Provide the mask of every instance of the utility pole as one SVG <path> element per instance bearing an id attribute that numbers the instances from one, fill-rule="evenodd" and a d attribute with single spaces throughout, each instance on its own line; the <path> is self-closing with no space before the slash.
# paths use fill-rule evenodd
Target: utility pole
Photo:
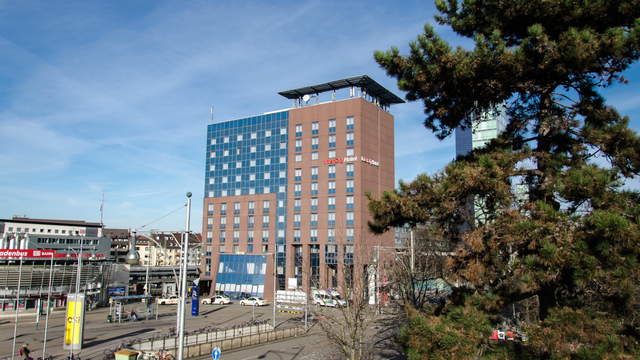
<path id="1" fill-rule="evenodd" d="M 19 306 L 20 292 L 22 273 L 23 258 L 21 255 L 20 258 L 19 273 L 16 300 L 15 312 L 16 312 L 15 317 L 14 330 L 12 346 L 12 354 L 11 359 L 13 360 L 15 356 L 15 350 L 17 335 L 17 330 L 19 318 Z"/>
<path id="2" fill-rule="evenodd" d="M 182 247 L 182 276 L 181 283 L 180 306 L 178 315 L 180 318 L 178 337 L 178 353 L 177 360 L 183 360 L 184 348 L 184 330 L 186 301 L 187 275 L 188 249 L 190 226 L 190 221 L 191 199 L 192 193 L 187 191 L 186 229 Z"/>
<path id="3" fill-rule="evenodd" d="M 44 337 L 43 343 L 42 358 L 46 358 L 46 348 L 48 329 L 49 316 L 51 309 L 50 303 L 51 299 L 52 285 L 53 270 L 54 262 L 53 264 L 54 256 L 54 252 L 52 252 L 51 257 L 49 280 L 47 300 L 47 309 L 45 322 Z"/>

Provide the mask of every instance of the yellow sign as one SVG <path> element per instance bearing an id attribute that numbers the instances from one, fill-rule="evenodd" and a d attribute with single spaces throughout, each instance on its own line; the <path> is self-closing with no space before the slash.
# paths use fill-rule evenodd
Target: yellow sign
<path id="1" fill-rule="evenodd" d="M 85 299 L 83 294 L 69 294 L 67 298 L 67 305 L 65 326 L 64 349 L 69 349 L 78 350 L 82 349 L 83 341 L 84 310 L 84 301 Z"/>

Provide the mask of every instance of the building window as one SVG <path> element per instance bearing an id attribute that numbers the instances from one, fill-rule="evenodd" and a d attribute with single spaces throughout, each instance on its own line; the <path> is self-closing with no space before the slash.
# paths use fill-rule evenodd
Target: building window
<path id="1" fill-rule="evenodd" d="M 353 116 L 350 116 L 346 118 L 346 128 L 350 130 L 355 128 L 355 120 Z"/>
<path id="2" fill-rule="evenodd" d="M 265 133 L 265 137 L 270 137 L 272 134 L 271 130 L 266 130 Z"/>
<path id="3" fill-rule="evenodd" d="M 221 196 L 224 197 L 226 197 L 228 194 L 227 190 L 222 190 L 221 192 Z"/>
<path id="4" fill-rule="evenodd" d="M 223 170 L 227 170 L 228 169 L 228 165 L 229 164 L 226 163 L 222 164 L 222 168 Z"/>
<path id="5" fill-rule="evenodd" d="M 301 181 L 302 179 L 302 169 L 300 168 L 298 168 L 294 170 L 294 180 L 297 181 Z"/>
<path id="6" fill-rule="evenodd" d="M 312 167 L 311 170 L 311 179 L 314 180 L 318 180 L 318 174 L 319 172 L 318 167 Z"/>
<path id="7" fill-rule="evenodd" d="M 253 249 L 253 244 L 248 244 L 247 247 L 247 252 L 249 253 L 253 253 L 254 249 L 253 251 L 254 247 Z"/>
<path id="8" fill-rule="evenodd" d="M 353 242 L 354 240 L 354 229 L 352 228 L 347 228 L 345 233 L 346 235 L 346 240 L 349 242 Z"/>
<path id="9" fill-rule="evenodd" d="M 262 230 L 262 242 L 268 242 L 269 240 L 269 230 Z"/>
<path id="10" fill-rule="evenodd" d="M 256 175 L 255 173 L 251 173 L 250 175 L 249 173 L 249 179 L 250 181 L 254 181 L 256 179 Z"/>
<path id="11" fill-rule="evenodd" d="M 299 229 L 295 229 L 294 232 L 294 237 L 293 241 L 296 242 L 300 242 L 301 240 L 301 230 Z"/>
<path id="12" fill-rule="evenodd" d="M 226 215 L 227 209 L 227 203 L 221 203 L 220 208 L 220 214 L 222 215 Z"/>
<path id="13" fill-rule="evenodd" d="M 297 183 L 295 184 L 294 185 L 294 196 L 301 196 L 302 191 L 302 187 L 301 184 Z"/>
<path id="14" fill-rule="evenodd" d="M 219 253 L 225 253 L 226 249 L 225 251 L 225 247 L 224 245 L 220 245 L 219 248 Z"/>
<path id="15" fill-rule="evenodd" d="M 263 178 L 266 180 L 270 179 L 270 177 L 271 177 L 269 172 L 265 172 L 263 175 Z"/>
<path id="16" fill-rule="evenodd" d="M 312 140 L 311 144 L 312 144 L 311 148 L 314 150 L 317 150 L 319 146 L 319 138 L 317 137 L 313 137 Z"/>
<path id="17" fill-rule="evenodd" d="M 318 198 L 312 198 L 311 201 L 311 205 L 310 210 L 314 211 L 318 210 Z"/>
<path id="18" fill-rule="evenodd" d="M 301 152 L 302 150 L 302 141 L 301 139 L 297 139 L 296 141 L 295 139 L 295 152 Z"/>
<path id="19" fill-rule="evenodd" d="M 249 216 L 248 217 L 248 226 L 249 228 L 253 228 L 255 223 L 255 217 L 251 215 Z"/>
<path id="20" fill-rule="evenodd" d="M 294 222 L 293 226 L 296 227 L 300 227 L 301 225 L 301 215 L 299 214 L 294 214 Z"/>
<path id="21" fill-rule="evenodd" d="M 256 165 L 256 160 L 250 160 L 250 165 L 251 167 L 255 167 Z"/>
<path id="22" fill-rule="evenodd" d="M 346 192 L 349 193 L 353 193 L 354 191 L 354 180 L 348 179 L 350 180 L 346 180 Z"/>
<path id="23" fill-rule="evenodd" d="M 228 143 L 229 141 L 229 137 L 227 136 L 223 138 L 223 143 Z"/>
<path id="24" fill-rule="evenodd" d="M 334 165 L 329 165 L 328 168 L 328 177 L 331 178 L 335 178 L 336 176 L 336 166 Z"/>
<path id="25" fill-rule="evenodd" d="M 240 239 L 240 232 L 236 230 L 236 231 L 233 232 L 233 241 L 234 243 L 238 243 Z"/>
<path id="26" fill-rule="evenodd" d="M 217 141 L 215 140 L 217 139 L 213 138 L 210 143 L 212 144 L 210 145 L 215 145 Z"/>
<path id="27" fill-rule="evenodd" d="M 266 144 L 264 150 L 265 151 L 270 151 L 271 149 L 271 144 Z"/>
<path id="28" fill-rule="evenodd" d="M 286 149 L 286 143 L 284 142 L 280 142 L 279 147 L 279 148 L 283 150 Z"/>
<path id="29" fill-rule="evenodd" d="M 235 181 L 237 182 L 241 182 L 242 178 L 241 179 L 241 175 L 236 175 L 235 177 Z"/>
<path id="30" fill-rule="evenodd" d="M 330 119 L 328 122 L 329 132 L 335 132 L 336 130 L 336 120 L 334 119 Z"/>
<path id="31" fill-rule="evenodd" d="M 249 230 L 247 233 L 247 241 L 248 243 L 252 243 L 254 240 L 254 232 L 253 230 Z"/>
<path id="32" fill-rule="evenodd" d="M 264 227 L 268 227 L 269 223 L 269 216 L 267 215 L 263 215 L 262 220 L 262 226 Z"/>
<path id="33" fill-rule="evenodd" d="M 270 165 L 271 163 L 271 158 L 265 158 L 264 161 L 264 165 Z"/>
<path id="34" fill-rule="evenodd" d="M 239 134 L 241 135 L 237 135 L 237 141 L 242 141 L 243 139 L 243 135 Z"/>
<path id="35" fill-rule="evenodd" d="M 336 182 L 334 181 L 329 181 L 328 184 L 328 193 L 331 194 L 335 194 L 336 192 Z"/>
<path id="36" fill-rule="evenodd" d="M 353 209 L 354 207 L 354 196 L 347 196 L 346 199 L 346 203 L 347 209 Z"/>
<path id="37" fill-rule="evenodd" d="M 279 178 L 285 178 L 286 176 L 286 171 L 279 171 Z"/>
<path id="38" fill-rule="evenodd" d="M 240 217 L 238 216 L 234 216 L 234 228 L 239 228 L 240 224 Z"/>
<path id="39" fill-rule="evenodd" d="M 240 161 L 236 162 L 236 168 L 242 168 L 242 163 L 243 162 Z"/>
<path id="40" fill-rule="evenodd" d="M 331 196 L 327 198 L 328 204 L 328 209 L 331 210 L 335 210 L 336 206 L 335 203 L 335 199 L 337 199 L 333 196 Z"/>
<path id="41" fill-rule="evenodd" d="M 296 162 L 301 162 L 302 160 L 302 155 L 300 154 L 296 154 L 294 160 Z"/>
<path id="42" fill-rule="evenodd" d="M 354 149 L 352 148 L 347 148 L 346 151 L 346 156 L 354 156 Z"/>
<path id="43" fill-rule="evenodd" d="M 354 145 L 354 134 L 353 132 L 350 132 L 346 133 L 346 145 Z"/>
<path id="44" fill-rule="evenodd" d="M 328 223 L 326 224 L 329 226 L 335 226 L 335 213 L 331 212 L 327 214 Z"/>
<path id="45" fill-rule="evenodd" d="M 302 135 L 302 126 L 301 124 L 297 124 L 295 127 L 295 136 L 297 137 L 301 137 Z"/>
<path id="46" fill-rule="evenodd" d="M 319 133 L 319 122 L 312 122 L 312 134 L 315 135 Z"/>
<path id="47" fill-rule="evenodd" d="M 330 228 L 328 229 L 327 230 L 327 241 L 330 242 L 335 242 L 335 229 L 331 228 Z"/>
<path id="48" fill-rule="evenodd" d="M 312 152 L 311 155 L 311 160 L 318 160 L 319 157 L 318 152 Z"/>
<path id="49" fill-rule="evenodd" d="M 224 150 L 223 152 L 223 156 L 228 156 L 229 155 L 229 151 L 228 150 Z"/>
<path id="50" fill-rule="evenodd" d="M 336 151 L 334 150 L 329 150 L 328 153 L 328 158 L 331 159 L 336 158 Z"/>
<path id="51" fill-rule="evenodd" d="M 329 135 L 328 140 L 328 145 L 331 149 L 332 148 L 336 147 L 336 135 Z"/>
<path id="52" fill-rule="evenodd" d="M 214 211 L 214 204 L 208 204 L 208 215 L 213 215 Z"/>
<path id="53" fill-rule="evenodd" d="M 347 164 L 345 168 L 346 170 L 346 176 L 349 177 L 353 177 L 354 175 L 354 164 Z"/>
<path id="54" fill-rule="evenodd" d="M 226 217 L 221 217 L 220 220 L 220 228 L 225 228 L 226 226 L 226 219 L 227 221 Z"/>
<path id="55" fill-rule="evenodd" d="M 226 241 L 226 231 L 220 231 L 219 234 L 219 242 L 223 243 L 224 242 Z"/>
<path id="56" fill-rule="evenodd" d="M 281 128 L 280 131 L 280 135 L 285 135 L 287 133 L 287 129 L 285 128 Z"/>
<path id="57" fill-rule="evenodd" d="M 279 158 L 279 163 L 282 164 L 286 163 L 286 157 L 282 156 Z"/>
<path id="58" fill-rule="evenodd" d="M 250 136 L 251 139 L 257 139 L 257 134 L 256 132 L 252 132 Z"/>
<path id="59" fill-rule="evenodd" d="M 315 182 L 311 184 L 311 195 L 318 195 L 318 184 L 319 183 Z"/>
<path id="60" fill-rule="evenodd" d="M 300 200 L 299 198 L 294 200 L 294 211 L 301 211 L 301 198 Z"/>
<path id="61" fill-rule="evenodd" d="M 316 242 L 318 241 L 317 230 L 318 229 L 311 229 L 310 232 L 310 241 L 312 242 Z"/>

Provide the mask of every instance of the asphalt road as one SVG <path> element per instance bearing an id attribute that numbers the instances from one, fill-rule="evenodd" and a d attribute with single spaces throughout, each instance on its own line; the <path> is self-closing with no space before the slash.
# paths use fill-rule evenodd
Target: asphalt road
<path id="1" fill-rule="evenodd" d="M 176 305 L 159 306 L 159 318 L 133 322 L 107 323 L 106 320 L 109 308 L 101 308 L 86 312 L 83 349 L 80 355 L 83 359 L 101 359 L 105 351 L 115 347 L 124 341 L 134 338 L 145 338 L 160 333 L 167 333 L 169 329 L 176 326 Z M 209 326 L 213 326 L 223 328 L 244 323 L 252 319 L 272 319 L 272 307 L 242 307 L 237 304 L 229 305 L 200 305 L 200 316 L 192 318 L 189 305 L 187 311 L 186 330 L 193 330 Z M 16 356 L 21 345 L 27 342 L 32 351 L 31 356 L 36 358 L 42 355 L 42 351 L 44 335 L 44 317 L 41 317 L 39 325 L 35 323 L 35 315 L 26 315 L 19 318 L 16 345 Z M 55 312 L 50 315 L 47 339 L 47 353 L 58 358 L 63 358 L 66 353 L 62 348 L 64 327 L 64 311 Z M 13 317 L 0 318 L 0 359 L 10 358 L 13 337 L 14 321 Z M 295 316 L 284 313 L 277 313 L 276 320 L 277 326 L 281 326 Z M 131 306 L 127 305 L 125 311 L 129 310 Z"/>

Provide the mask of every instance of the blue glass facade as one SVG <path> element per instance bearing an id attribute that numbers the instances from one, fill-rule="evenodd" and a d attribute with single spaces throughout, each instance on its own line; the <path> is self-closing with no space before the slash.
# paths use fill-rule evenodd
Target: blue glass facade
<path id="1" fill-rule="evenodd" d="M 271 211 L 275 210 L 275 249 L 268 249 L 277 254 L 278 282 L 280 287 L 284 289 L 285 281 L 284 269 L 286 258 L 286 242 L 288 134 L 289 111 L 281 111 L 268 114 L 211 124 L 207 128 L 207 152 L 205 170 L 205 198 L 228 198 L 231 203 L 234 196 L 243 196 L 259 194 L 275 194 L 276 203 L 271 205 Z M 244 277 L 231 281 L 222 267 L 219 267 L 216 283 L 226 287 L 230 284 L 253 286 L 256 278 L 248 278 Z M 228 238 L 233 229 L 228 229 L 225 233 L 226 224 L 218 227 L 217 234 L 213 234 L 212 239 L 219 239 L 224 233 Z M 257 228 L 254 237 L 259 239 L 262 228 Z M 233 223 L 234 229 L 241 229 L 240 224 Z M 265 282 L 262 274 L 260 286 Z M 213 229 L 214 225 L 209 225 L 207 229 Z M 247 250 L 255 248 L 247 245 Z M 244 258 L 240 257 L 236 262 L 240 262 Z M 247 227 L 253 229 L 253 223 Z M 238 240 L 234 236 L 234 243 Z M 234 211 L 231 207 L 228 211 Z"/>
<path id="2" fill-rule="evenodd" d="M 218 269 L 217 282 L 216 287 L 219 291 L 232 298 L 240 298 L 246 296 L 264 296 L 264 285 L 267 262 L 267 255 L 249 255 L 221 254 Z"/>
<path id="3" fill-rule="evenodd" d="M 287 182 L 286 175 L 288 111 L 279 112 L 225 122 L 209 124 L 207 134 L 207 158 L 205 180 L 205 197 L 215 197 L 241 195 L 250 195 L 253 188 L 254 194 L 271 193 L 279 193 L 279 186 L 286 186 Z M 280 178 L 280 171 L 284 171 L 285 176 Z M 254 180 L 250 175 L 256 174 Z M 280 162 L 283 157 L 285 162 Z"/>

